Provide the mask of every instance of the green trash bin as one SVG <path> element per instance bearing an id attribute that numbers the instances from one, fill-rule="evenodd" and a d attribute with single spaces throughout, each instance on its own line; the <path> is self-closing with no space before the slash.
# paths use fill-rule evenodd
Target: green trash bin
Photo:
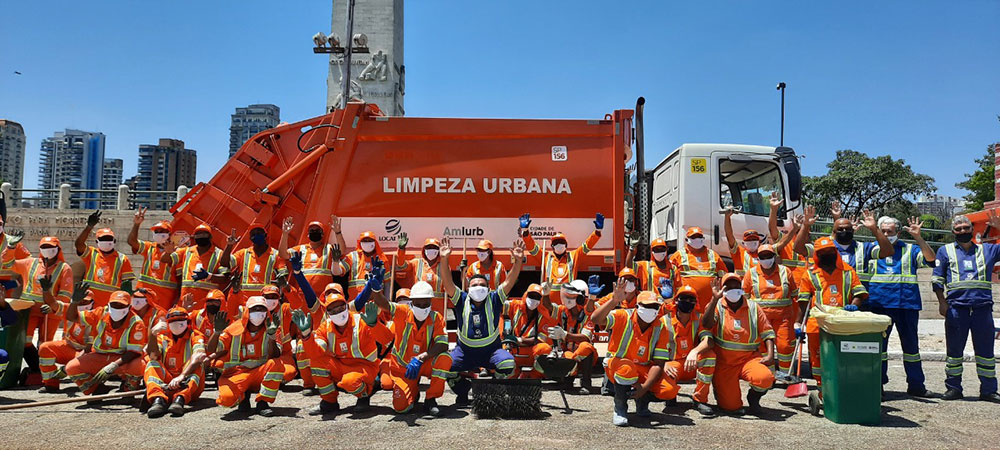
<path id="1" fill-rule="evenodd" d="M 29 310 L 23 310 L 18 312 L 18 319 L 15 323 L 0 329 L 0 348 L 7 350 L 9 357 L 9 361 L 7 369 L 0 379 L 0 389 L 6 389 L 17 385 L 21 369 L 24 349 L 25 335 L 29 314 Z"/>
<path id="2" fill-rule="evenodd" d="M 881 333 L 869 333 L 849 335 L 837 335 L 820 330 L 820 354 L 822 373 L 823 412 L 826 418 L 836 423 L 874 425 L 880 424 L 881 414 Z"/>

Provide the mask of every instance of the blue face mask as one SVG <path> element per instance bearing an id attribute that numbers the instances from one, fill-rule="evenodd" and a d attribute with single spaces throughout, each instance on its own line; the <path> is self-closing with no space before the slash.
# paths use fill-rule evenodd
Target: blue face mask
<path id="1" fill-rule="evenodd" d="M 257 233 L 259 234 L 255 234 L 250 237 L 252 242 L 256 245 L 266 245 L 267 243 L 267 235 L 263 233 Z"/>

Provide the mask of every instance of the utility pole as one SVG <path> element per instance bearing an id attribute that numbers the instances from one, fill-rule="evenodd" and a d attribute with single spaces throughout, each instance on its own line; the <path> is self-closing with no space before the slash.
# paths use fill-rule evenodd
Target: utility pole
<path id="1" fill-rule="evenodd" d="M 342 98 L 340 108 L 345 109 L 350 97 L 351 77 L 351 64 L 353 44 L 353 20 L 355 0 L 349 0 L 346 23 L 347 32 L 346 37 L 348 44 L 344 55 L 342 91 Z"/>
<path id="2" fill-rule="evenodd" d="M 776 88 L 777 90 L 781 91 L 780 131 L 780 141 L 779 146 L 783 147 L 784 120 L 785 112 L 785 93 L 786 83 L 782 82 L 779 82 Z"/>

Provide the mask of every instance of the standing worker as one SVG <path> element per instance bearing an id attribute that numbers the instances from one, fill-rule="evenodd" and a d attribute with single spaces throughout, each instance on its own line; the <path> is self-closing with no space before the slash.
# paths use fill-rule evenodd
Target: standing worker
<path id="1" fill-rule="evenodd" d="M 728 207 L 725 212 L 724 217 L 724 224 L 725 232 L 730 253 L 734 266 L 734 272 L 741 277 L 753 269 L 758 264 L 758 249 L 763 242 L 761 234 L 752 229 L 745 230 L 742 237 L 742 242 L 736 240 L 732 222 L 732 215 L 736 213 L 734 207 Z"/>
<path id="2" fill-rule="evenodd" d="M 86 268 L 83 278 L 95 293 L 95 307 L 102 307 L 106 306 L 112 293 L 120 290 L 131 291 L 135 276 L 130 262 L 127 257 L 116 250 L 116 239 L 113 231 L 109 228 L 98 229 L 96 233 L 96 248 L 87 245 L 86 241 L 94 227 L 99 223 L 102 212 L 98 210 L 88 216 L 87 224 L 75 240 L 75 250 Z"/>
<path id="3" fill-rule="evenodd" d="M 797 319 L 795 305 L 798 298 L 798 285 L 792 271 L 776 262 L 778 253 L 772 245 L 764 244 L 758 250 L 759 264 L 753 267 L 742 279 L 742 290 L 749 295 L 749 299 L 760 307 L 775 333 L 774 347 L 776 348 L 778 370 L 787 376 L 791 367 L 796 337 L 794 325 Z"/>
<path id="4" fill-rule="evenodd" d="M 277 250 L 269 246 L 267 232 L 265 226 L 260 223 L 255 223 L 250 226 L 249 235 L 251 246 L 237 250 L 233 255 L 235 266 L 240 274 L 240 289 L 236 302 L 231 302 L 227 312 L 230 316 L 235 315 L 238 307 L 243 305 L 249 297 L 262 295 L 262 291 L 265 286 L 274 284 L 278 270 L 284 266 L 284 259 L 279 260 Z"/>
<path id="5" fill-rule="evenodd" d="M 877 225 L 893 246 L 893 254 L 886 258 L 877 258 L 877 250 L 873 250 L 874 269 L 869 286 L 869 304 L 873 313 L 890 317 L 892 322 L 884 335 L 882 346 L 882 385 L 888 383 L 887 367 L 888 368 L 887 346 L 893 327 L 897 328 L 903 353 L 903 363 L 906 374 L 908 395 L 916 397 L 929 397 L 925 387 L 917 332 L 919 315 L 922 305 L 916 270 L 921 266 L 933 267 L 936 259 L 934 251 L 920 235 L 922 222 L 914 217 L 910 218 L 908 227 L 903 228 L 898 220 L 890 217 L 880 217 Z M 905 243 L 899 239 L 900 230 L 906 230 L 918 244 Z"/>
<path id="6" fill-rule="evenodd" d="M 476 248 L 477 261 L 471 264 L 465 271 L 464 276 L 466 282 L 474 276 L 480 274 L 485 276 L 489 284 L 490 290 L 495 290 L 497 286 L 505 281 L 506 277 L 506 270 L 503 263 L 497 259 L 494 250 L 494 246 L 491 241 L 484 239 L 479 241 Z"/>
<path id="7" fill-rule="evenodd" d="M 341 257 L 342 247 L 338 244 L 329 244 L 324 238 L 323 223 L 314 220 L 307 225 L 307 241 L 291 249 L 301 254 L 303 268 L 302 273 L 312 288 L 313 292 L 322 292 L 325 286 L 333 281 L 333 275 L 332 266 L 339 263 Z M 289 234 L 294 226 L 294 221 L 293 217 L 286 217 L 282 227 L 282 235 L 279 241 L 278 255 L 283 261 L 291 258 L 288 246 Z M 330 227 L 335 235 L 341 235 L 340 219 L 334 216 Z"/>
<path id="8" fill-rule="evenodd" d="M 967 216 L 956 216 L 951 223 L 955 241 L 938 249 L 932 281 L 934 291 L 939 303 L 939 312 L 945 319 L 947 354 L 945 385 L 947 389 L 943 396 L 944 400 L 954 400 L 962 398 L 962 364 L 964 348 L 971 331 L 976 361 L 976 367 L 980 382 L 980 399 L 993 402 L 1000 402 L 1000 395 L 997 391 L 994 351 L 994 325 L 992 317 L 992 298 L 991 281 L 995 265 L 1000 261 L 1000 245 L 973 242 L 973 226 Z M 990 210 L 987 225 L 994 229 L 1000 228 L 1000 217 Z"/>
<path id="9" fill-rule="evenodd" d="M 153 242 L 138 240 L 139 228 L 143 222 L 147 208 L 140 208 L 135 211 L 132 227 L 127 238 L 127 242 L 134 254 L 143 256 L 143 263 L 138 279 L 138 287 L 153 292 L 152 299 L 152 305 L 158 310 L 164 312 L 173 307 L 178 298 L 179 280 L 173 266 L 170 262 L 161 262 L 162 257 L 169 254 L 164 244 L 169 241 L 172 231 L 172 225 L 167 221 L 159 221 L 151 227 Z"/>
<path id="10" fill-rule="evenodd" d="M 877 242 L 859 242 L 854 239 L 855 224 L 849 219 L 840 217 L 839 210 L 839 204 L 835 202 L 831 209 L 835 218 L 832 236 L 838 254 L 843 263 L 851 267 L 866 288 L 871 278 L 873 257 L 879 259 L 893 256 L 893 246 L 879 228 L 873 213 L 868 210 L 862 211 L 862 216 L 861 226 L 867 227 L 875 238 Z M 815 208 L 808 205 L 805 209 L 805 233 L 800 232 L 795 241 L 795 251 L 802 255 L 808 254 L 809 250 L 806 245 L 810 239 L 809 231 L 816 221 Z M 872 250 L 877 247 L 878 251 L 873 255 Z"/>
<path id="11" fill-rule="evenodd" d="M 348 285 L 347 298 L 355 298 L 363 289 L 367 282 L 367 275 L 372 269 L 372 262 L 375 257 L 379 258 L 383 263 L 387 261 L 375 234 L 370 231 L 365 231 L 359 235 L 356 249 L 344 255 L 339 263 L 334 263 L 332 269 L 334 277 L 344 275 L 348 278 Z M 384 281 L 388 282 L 390 274 L 386 272 Z"/>
<path id="12" fill-rule="evenodd" d="M 700 227 L 689 227 L 686 232 L 686 244 L 671 256 L 671 264 L 679 270 L 680 284 L 685 284 L 694 288 L 698 293 L 699 304 L 696 309 L 699 313 L 704 313 L 708 302 L 712 297 L 712 282 L 719 279 L 727 273 L 725 264 L 719 255 L 705 245 L 705 236 Z"/>
<path id="13" fill-rule="evenodd" d="M 39 258 L 30 257 L 15 261 L 11 268 L 15 278 L 22 287 L 20 299 L 34 302 L 28 313 L 29 317 L 25 331 L 26 333 L 24 358 L 31 372 L 40 372 L 39 351 L 41 346 L 52 341 L 66 313 L 66 308 L 70 302 L 73 289 L 73 273 L 71 267 L 65 263 L 58 238 L 51 236 L 46 236 L 39 241 Z M 32 342 L 36 329 L 38 333 L 38 348 Z"/>
<path id="14" fill-rule="evenodd" d="M 639 240 L 632 241 L 623 267 L 630 267 L 637 273 L 639 281 L 639 291 L 656 291 L 663 287 L 669 287 L 667 294 L 664 298 L 673 298 L 673 291 L 678 282 L 677 273 L 674 267 L 668 259 L 668 246 L 664 240 L 657 238 L 650 243 L 650 260 L 633 262 Z"/>
<path id="15" fill-rule="evenodd" d="M 548 282 L 551 287 L 550 300 L 555 303 L 560 302 L 559 294 L 562 286 L 576 279 L 579 268 L 579 261 L 582 256 L 589 253 L 600 240 L 605 218 L 602 213 L 596 213 L 594 222 L 595 229 L 580 247 L 569 251 L 567 237 L 561 233 L 556 233 L 550 241 L 551 251 L 545 255 L 545 260 L 541 261 L 543 282 Z M 531 256 L 539 255 L 542 250 L 530 234 L 531 215 L 526 213 L 519 217 L 520 234 L 528 251 Z"/>
<path id="16" fill-rule="evenodd" d="M 438 266 L 441 260 L 440 253 L 441 242 L 435 238 L 427 238 L 424 243 L 419 256 L 413 257 L 408 257 L 405 252 L 406 245 L 408 241 L 407 233 L 400 233 L 398 240 L 398 247 L 395 271 L 399 286 L 411 289 L 415 282 L 422 281 L 426 282 L 432 286 L 434 294 L 432 306 L 435 312 L 446 315 L 446 306 L 445 295 L 441 279 L 438 274 Z"/>
<path id="17" fill-rule="evenodd" d="M 223 258 L 223 251 L 214 245 L 212 228 L 205 224 L 200 224 L 194 229 L 193 238 L 195 245 L 184 247 L 179 249 L 170 241 L 164 244 L 166 252 L 160 258 L 161 263 L 169 263 L 173 267 L 181 281 L 181 298 L 191 293 L 192 305 L 188 312 L 204 308 L 205 298 L 209 292 L 219 288 L 214 282 L 221 281 L 214 275 L 222 268 L 231 269 L 234 265 L 232 258 Z"/>

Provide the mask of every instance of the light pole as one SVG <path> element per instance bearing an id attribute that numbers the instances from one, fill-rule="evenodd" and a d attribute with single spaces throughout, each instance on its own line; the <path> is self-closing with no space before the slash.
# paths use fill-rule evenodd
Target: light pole
<path id="1" fill-rule="evenodd" d="M 780 142 L 779 146 L 783 147 L 784 118 L 785 93 L 786 83 L 784 82 L 779 82 L 776 88 L 777 90 L 781 91 L 781 100 L 780 123 Z"/>
<path id="2" fill-rule="evenodd" d="M 342 82 L 342 89 L 340 107 L 344 110 L 349 99 L 350 92 L 351 60 L 353 53 L 369 53 L 367 42 L 367 36 L 363 33 L 354 36 L 353 29 L 353 20 L 355 0 L 348 0 L 346 27 L 348 41 L 346 46 L 342 47 L 339 39 L 332 32 L 328 37 L 321 32 L 313 36 L 314 45 L 313 52 L 319 54 L 336 54 L 343 55 Z"/>

